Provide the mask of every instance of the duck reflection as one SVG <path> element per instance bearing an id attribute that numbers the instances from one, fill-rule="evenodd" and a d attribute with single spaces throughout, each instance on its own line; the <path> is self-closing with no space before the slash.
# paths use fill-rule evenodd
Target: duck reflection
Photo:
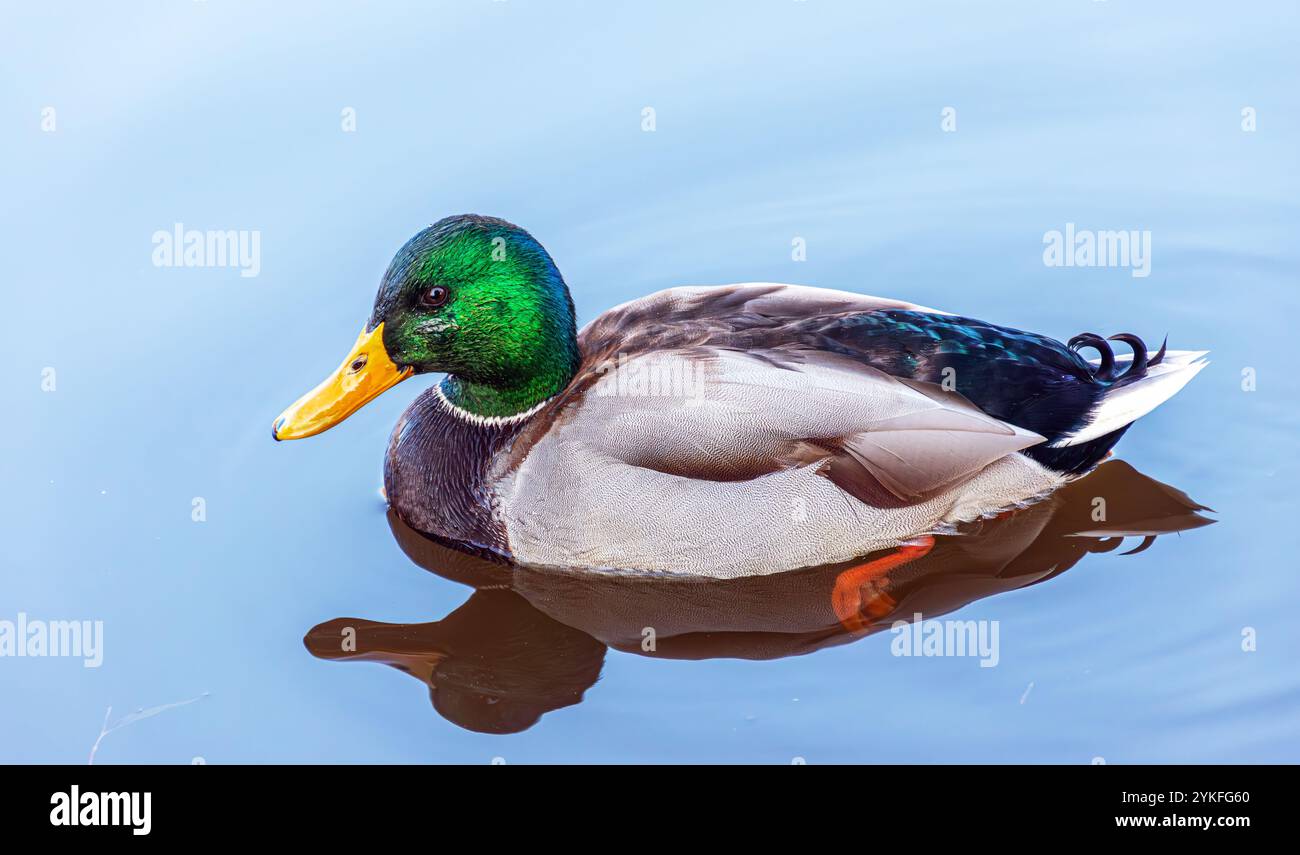
<path id="1" fill-rule="evenodd" d="M 1210 510 L 1176 489 L 1142 475 L 1125 462 L 1112 460 L 1034 505 L 887 553 L 849 562 L 763 576 L 726 580 L 550 570 L 498 564 L 449 549 L 408 528 L 390 509 L 388 519 L 399 545 L 413 561 L 434 573 L 479 589 L 443 620 L 417 624 L 393 624 L 341 617 L 313 627 L 304 639 L 309 651 L 321 659 L 377 661 L 395 667 L 427 684 L 435 711 L 462 728 L 489 733 L 513 733 L 529 728 L 547 712 L 578 703 L 599 676 L 607 648 L 645 656 L 679 659 L 740 658 L 761 660 L 806 654 L 824 647 L 848 643 L 919 614 L 930 620 L 985 597 L 1046 581 L 1065 572 L 1090 553 L 1143 551 L 1162 535 L 1212 524 L 1201 512 Z"/>

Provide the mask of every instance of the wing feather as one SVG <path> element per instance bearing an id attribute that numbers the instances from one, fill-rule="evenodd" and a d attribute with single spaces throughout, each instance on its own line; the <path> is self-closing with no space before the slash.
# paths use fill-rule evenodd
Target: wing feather
<path id="1" fill-rule="evenodd" d="M 825 351 L 768 349 L 751 352 L 695 345 L 688 350 L 652 352 L 621 364 L 586 392 L 572 416 L 556 427 L 563 438 L 583 443 L 599 454 L 636 466 L 699 480 L 748 480 L 795 467 L 811 466 L 857 500 L 881 507 L 912 503 L 966 480 L 999 458 L 1044 441 L 1043 437 L 991 417 L 959 394 L 925 382 L 901 379 L 841 355 Z M 695 379 L 689 393 L 677 396 L 625 394 L 628 389 L 647 388 L 617 377 L 617 372 Z"/>

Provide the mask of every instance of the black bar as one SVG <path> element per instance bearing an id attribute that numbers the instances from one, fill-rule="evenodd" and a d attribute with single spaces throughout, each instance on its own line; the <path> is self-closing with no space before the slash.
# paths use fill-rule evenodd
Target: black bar
<path id="1" fill-rule="evenodd" d="M 963 830 L 1012 834 L 1046 828 L 1068 837 L 1075 834 L 1182 838 L 1208 834 L 1224 842 L 1259 829 L 1281 831 L 1281 770 L 1273 767 L 966 766 L 780 768 L 546 768 L 347 766 L 250 767 L 246 766 L 72 767 L 40 766 L 7 769 L 0 799 L 5 831 L 55 836 L 69 843 L 91 838 L 194 840 L 253 839 L 268 829 L 290 829 L 299 842 L 328 841 L 341 833 L 382 836 L 411 825 L 432 832 L 489 812 L 499 817 L 488 824 L 515 827 L 529 814 L 552 828 L 604 818 L 634 823 L 648 834 L 669 832 L 682 819 L 725 822 L 731 810 L 744 825 L 779 821 L 799 833 L 834 834 L 855 829 L 874 840 L 891 829 L 925 829 L 924 835 Z M 136 793 L 140 810 L 149 793 L 148 834 L 135 834 L 129 816 L 116 826 L 53 825 L 63 800 L 71 801 L 74 787 L 83 811 L 127 805 L 123 800 L 104 801 L 100 793 Z"/>

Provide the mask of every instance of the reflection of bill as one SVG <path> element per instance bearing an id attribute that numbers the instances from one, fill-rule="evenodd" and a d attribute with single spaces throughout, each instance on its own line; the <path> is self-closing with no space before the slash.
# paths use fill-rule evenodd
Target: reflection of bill
<path id="1" fill-rule="evenodd" d="M 731 580 L 687 579 L 505 566 L 447 549 L 408 528 L 390 512 L 390 525 L 401 547 L 420 567 L 480 589 L 446 619 L 422 624 L 389 624 L 350 618 L 335 619 L 313 628 L 304 640 L 313 654 L 321 658 L 381 661 L 428 684 L 435 710 L 454 723 L 473 730 L 502 733 L 527 729 L 548 711 L 579 702 L 600 673 L 606 646 L 638 655 L 676 659 L 777 659 L 849 642 L 922 614 L 929 621 L 985 597 L 1045 581 L 1068 570 L 1087 554 L 1116 551 L 1127 538 L 1140 537 L 1143 550 L 1158 536 L 1211 524 L 1200 512 L 1208 509 L 1173 488 L 1143 476 L 1125 462 L 1111 461 L 1032 506 L 918 541 L 899 561 L 898 550 L 852 562 Z M 354 643 L 346 651 L 341 639 L 350 627 Z"/>

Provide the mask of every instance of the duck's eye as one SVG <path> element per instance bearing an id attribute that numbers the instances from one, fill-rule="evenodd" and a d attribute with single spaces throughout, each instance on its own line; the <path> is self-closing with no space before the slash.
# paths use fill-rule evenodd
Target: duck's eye
<path id="1" fill-rule="evenodd" d="M 426 306 L 435 308 L 444 305 L 447 301 L 449 294 L 448 288 L 442 286 L 433 286 L 421 296 L 421 303 Z"/>
<path id="2" fill-rule="evenodd" d="M 368 356 L 366 354 L 362 354 L 353 361 L 350 366 L 350 371 L 353 373 L 360 371 L 366 364 L 368 360 Z"/>

